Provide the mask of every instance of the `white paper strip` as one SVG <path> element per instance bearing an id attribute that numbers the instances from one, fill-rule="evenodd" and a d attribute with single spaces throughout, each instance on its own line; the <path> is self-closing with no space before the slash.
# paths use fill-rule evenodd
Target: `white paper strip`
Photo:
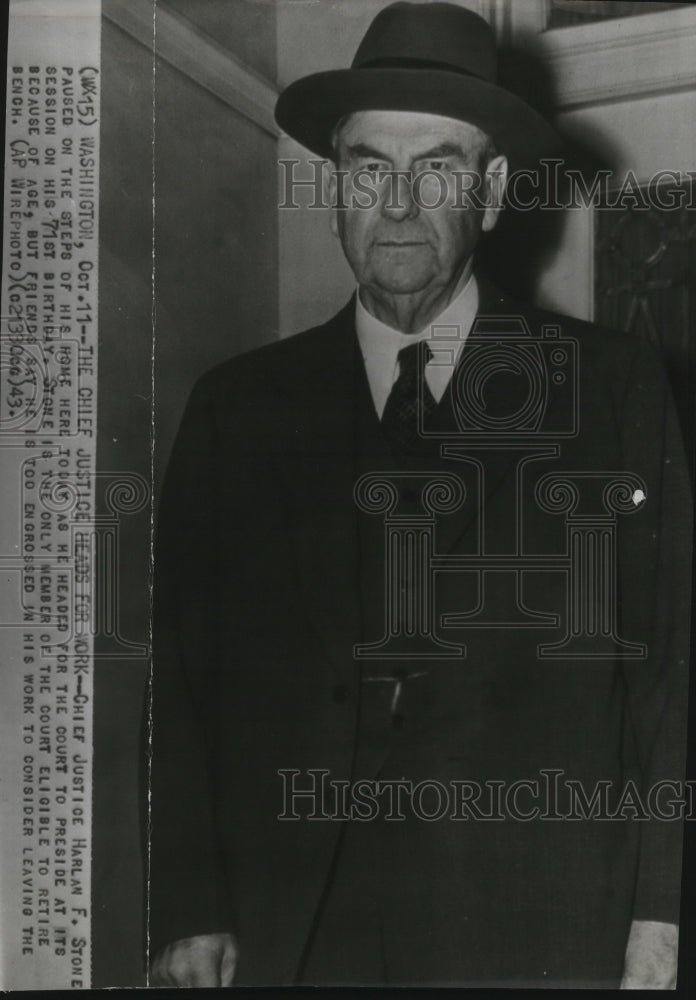
<path id="1" fill-rule="evenodd" d="M 91 934 L 91 807 L 93 646 L 96 567 L 93 560 L 96 415 L 101 0 L 12 0 L 9 19 L 0 367 L 0 982 L 3 989 L 78 989 L 90 986 Z"/>

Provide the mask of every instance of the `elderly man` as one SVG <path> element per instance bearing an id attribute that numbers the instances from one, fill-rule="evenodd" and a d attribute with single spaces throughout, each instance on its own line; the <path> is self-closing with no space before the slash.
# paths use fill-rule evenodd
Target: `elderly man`
<path id="1" fill-rule="evenodd" d="M 223 364 L 198 382 L 182 422 L 162 498 L 156 561 L 151 853 L 152 983 L 176 986 L 287 983 L 670 987 L 675 981 L 681 838 L 680 823 L 644 814 L 643 796 L 664 781 L 674 794 L 683 775 L 689 571 L 687 475 L 672 406 L 657 359 L 639 341 L 508 300 L 473 270 L 477 242 L 497 221 L 508 164 L 528 164 L 554 145 L 554 133 L 528 106 L 496 84 L 494 43 L 486 22 L 457 5 L 396 3 L 376 16 L 350 68 L 296 81 L 278 100 L 281 127 L 336 166 L 327 183 L 332 222 L 358 283 L 357 295 L 327 324 Z"/>

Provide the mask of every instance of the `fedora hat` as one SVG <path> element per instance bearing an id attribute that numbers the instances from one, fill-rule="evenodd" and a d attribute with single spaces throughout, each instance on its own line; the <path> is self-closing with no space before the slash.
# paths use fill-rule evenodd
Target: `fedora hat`
<path id="1" fill-rule="evenodd" d="M 361 110 L 396 110 L 437 114 L 472 123 L 491 136 L 500 152 L 507 154 L 515 166 L 529 165 L 558 148 L 560 141 L 556 132 L 530 105 L 497 83 L 497 55 L 493 31 L 482 17 L 453 3 L 418 3 L 396 2 L 382 9 L 371 23 L 355 55 L 351 68 L 320 72 L 299 79 L 286 88 L 277 101 L 275 112 L 277 124 L 288 134 L 320 157 L 332 157 L 331 138 L 333 128 L 344 115 Z"/>

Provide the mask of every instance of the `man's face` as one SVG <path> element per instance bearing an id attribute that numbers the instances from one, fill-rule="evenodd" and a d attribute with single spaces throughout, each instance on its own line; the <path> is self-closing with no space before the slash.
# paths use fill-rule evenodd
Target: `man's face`
<path id="1" fill-rule="evenodd" d="M 507 167 L 504 156 L 491 160 L 486 174 L 486 136 L 471 124 L 432 114 L 389 111 L 368 111 L 352 114 L 346 121 L 337 137 L 339 170 L 349 172 L 343 184 L 346 206 L 335 211 L 331 229 L 340 237 L 345 254 L 359 284 L 390 295 L 430 295 L 453 285 L 470 259 L 482 230 L 490 229 L 496 222 L 498 207 L 484 208 L 468 204 L 462 188 L 471 187 L 471 180 L 462 181 L 462 174 L 476 172 L 482 179 L 477 195 L 485 202 L 488 187 Z M 359 180 L 374 193 L 360 198 L 361 206 L 350 203 Z M 335 198 L 335 179 L 330 194 Z"/>

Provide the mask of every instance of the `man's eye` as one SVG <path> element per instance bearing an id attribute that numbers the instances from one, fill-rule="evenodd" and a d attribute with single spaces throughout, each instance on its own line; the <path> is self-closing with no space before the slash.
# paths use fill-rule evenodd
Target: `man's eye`
<path id="1" fill-rule="evenodd" d="M 443 171 L 446 167 L 446 161 L 442 160 L 431 160 L 426 162 L 426 169 L 434 171 Z"/>
<path id="2" fill-rule="evenodd" d="M 387 169 L 386 165 L 382 162 L 378 161 L 368 161 L 363 167 L 364 170 L 371 173 L 377 173 L 381 171 L 385 171 Z"/>

